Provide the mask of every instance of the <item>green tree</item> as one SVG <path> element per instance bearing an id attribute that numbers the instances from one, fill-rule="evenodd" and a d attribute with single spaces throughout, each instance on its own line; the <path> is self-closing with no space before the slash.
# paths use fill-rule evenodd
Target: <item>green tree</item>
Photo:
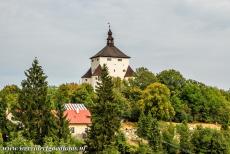
<path id="1" fill-rule="evenodd" d="M 176 93 L 175 95 L 171 96 L 170 100 L 175 112 L 175 117 L 174 115 L 173 121 L 178 122 L 186 121 L 190 121 L 192 120 L 191 111 L 191 110 L 186 102 L 183 102 L 185 101 L 181 99 L 180 96 L 179 97 Z"/>
<path id="2" fill-rule="evenodd" d="M 2 90 L 1 89 L 0 96 L 4 101 L 7 106 L 7 107 L 10 112 L 12 108 L 16 105 L 18 101 L 18 97 L 20 92 L 20 88 L 19 90 L 18 86 L 14 85 L 9 85 L 5 86 Z"/>
<path id="3" fill-rule="evenodd" d="M 229 124 L 230 118 L 229 103 L 223 95 L 222 95 L 220 90 L 216 88 L 211 87 L 204 85 L 204 84 L 189 80 L 187 83 L 184 87 L 182 93 L 181 98 L 188 106 L 191 110 L 191 115 L 193 119 L 193 121 L 208 122 L 218 122 L 224 125 L 228 126 Z"/>
<path id="4" fill-rule="evenodd" d="M 28 140 L 25 138 L 19 133 L 17 135 L 12 141 L 6 143 L 8 144 L 5 146 L 10 147 L 31 147 L 31 148 L 35 147 L 35 146 L 31 140 Z M 21 154 L 32 154 L 39 153 L 38 151 L 36 151 L 38 152 L 29 150 L 27 151 L 21 151 L 19 150 L 15 151 L 11 151 L 9 150 L 4 152 L 7 154 L 16 154 L 14 153 Z"/>
<path id="5" fill-rule="evenodd" d="M 164 85 L 160 83 L 152 83 L 154 84 L 150 84 L 143 92 L 141 97 L 140 104 L 144 112 L 147 113 L 150 111 L 152 113 L 153 117 L 155 117 L 158 119 L 162 119 L 167 120 L 173 118 L 173 117 L 175 114 L 174 110 L 172 106 L 169 97 L 170 99 L 170 92 L 168 88 Z"/>
<path id="6" fill-rule="evenodd" d="M 54 111 L 56 107 L 57 96 L 58 88 L 59 87 L 53 86 L 48 86 L 47 97 L 47 98 L 50 102 L 51 103 L 51 107 Z"/>
<path id="7" fill-rule="evenodd" d="M 191 133 L 188 127 L 187 123 L 183 122 L 182 124 L 177 126 L 177 130 L 179 134 L 180 138 L 179 136 L 180 144 L 179 142 L 180 148 L 180 153 L 183 154 L 188 154 L 192 153 L 191 135 Z"/>
<path id="8" fill-rule="evenodd" d="M 90 153 L 94 152 L 95 153 L 99 153 L 112 146 L 114 146 L 114 144 L 120 125 L 120 116 L 119 108 L 113 94 L 113 85 L 111 77 L 108 74 L 108 69 L 105 64 L 102 69 L 101 78 L 96 89 L 97 98 L 96 99 L 94 104 L 96 104 L 91 108 L 92 118 L 92 125 L 91 125 L 87 134 L 86 145 L 87 143 L 87 151 Z"/>
<path id="9" fill-rule="evenodd" d="M 204 122 L 206 118 L 205 117 L 207 112 L 205 110 L 209 109 L 205 106 L 205 103 L 207 103 L 205 96 L 204 96 L 202 91 L 202 87 L 204 87 L 204 85 L 193 81 L 188 81 L 183 89 L 181 98 L 188 106 L 191 110 L 191 114 L 193 122 L 194 121 L 202 121 Z"/>
<path id="10" fill-rule="evenodd" d="M 130 149 L 126 142 L 126 140 L 125 135 L 121 132 L 119 132 L 116 137 L 115 145 L 117 146 L 119 152 L 122 154 L 130 153 Z"/>
<path id="11" fill-rule="evenodd" d="M 6 124 L 8 124 L 6 116 L 7 105 L 5 101 L 0 97 L 0 129 L 1 137 L 2 139 L 2 135 L 6 135 L 7 134 L 9 135 L 8 125 Z"/>
<path id="12" fill-rule="evenodd" d="M 129 108 L 126 109 L 127 112 L 129 112 L 127 119 L 130 121 L 137 122 L 139 118 L 141 111 L 141 109 L 138 102 L 141 99 L 142 91 L 141 89 L 137 87 L 133 87 L 128 84 L 128 86 L 127 84 L 122 92 L 125 98 L 126 98 L 129 105 Z"/>
<path id="13" fill-rule="evenodd" d="M 185 85 L 186 81 L 184 77 L 182 76 L 180 72 L 173 69 L 169 69 L 171 70 L 165 70 L 161 72 L 157 75 L 158 80 L 163 84 L 164 84 L 170 89 L 172 96 L 175 92 L 176 93 L 181 91 L 183 86 Z"/>
<path id="14" fill-rule="evenodd" d="M 58 95 L 57 101 L 56 116 L 56 123 L 57 131 L 56 138 L 57 136 L 59 143 L 62 140 L 67 141 L 67 140 L 70 136 L 71 138 L 69 128 L 69 123 L 67 119 L 67 115 L 64 115 L 65 107 L 64 108 L 65 104 L 63 101 L 63 98 L 61 93 L 59 94 Z"/>
<path id="15" fill-rule="evenodd" d="M 150 148 L 148 144 L 146 144 L 140 143 L 138 148 L 136 152 L 136 154 L 152 154 L 153 152 L 151 148 Z"/>
<path id="16" fill-rule="evenodd" d="M 159 124 L 156 118 L 153 118 L 151 122 L 150 130 L 148 134 L 147 135 L 149 136 L 147 136 L 149 143 L 150 146 L 155 153 L 159 153 L 162 152 L 163 148 L 162 150 L 162 136 L 160 131 Z"/>
<path id="17" fill-rule="evenodd" d="M 92 104 L 94 103 L 93 100 L 95 96 L 95 94 L 92 86 L 88 84 L 84 83 L 80 85 L 79 85 L 78 89 L 75 89 L 77 90 L 73 93 L 73 97 L 74 97 L 76 101 L 75 103 L 80 103 L 84 104 L 87 108 L 89 108 L 94 105 Z"/>
<path id="18" fill-rule="evenodd" d="M 54 121 L 54 116 L 51 112 L 50 102 L 48 101 L 47 100 L 47 94 L 48 84 L 46 80 L 47 76 L 44 73 L 41 66 L 39 64 L 37 59 L 35 58 L 32 64 L 32 67 L 28 69 L 25 73 L 25 74 L 27 78 L 21 82 L 22 89 L 19 96 L 19 102 L 17 106 L 14 114 L 17 119 L 22 122 L 24 127 L 23 132 L 24 136 L 29 140 L 33 140 L 36 144 L 42 145 L 43 143 L 43 138 L 52 134 L 54 125 L 53 123 Z"/>
<path id="19" fill-rule="evenodd" d="M 222 133 L 219 131 L 214 129 L 198 127 L 194 132 L 192 136 L 192 137 L 191 141 L 194 147 L 194 153 L 207 153 L 216 154 L 220 153 L 227 154 L 228 152 L 228 144 Z"/>
<path id="20" fill-rule="evenodd" d="M 146 68 L 142 67 L 138 68 L 137 68 L 135 73 L 134 75 L 134 79 L 130 81 L 131 85 L 134 86 L 138 87 L 143 90 L 144 89 L 149 85 L 155 82 L 157 82 L 157 79 L 154 73 L 153 73 Z"/>
<path id="21" fill-rule="evenodd" d="M 150 133 L 153 120 L 151 113 L 149 112 L 147 116 L 142 112 L 140 115 L 138 122 L 137 129 L 137 135 L 146 139 L 148 139 L 148 134 Z"/>
<path id="22" fill-rule="evenodd" d="M 162 143 L 164 151 L 166 152 L 164 153 L 177 154 L 178 152 L 177 147 L 178 149 L 178 144 L 176 138 L 175 139 L 176 131 L 175 126 L 172 125 L 174 124 L 170 124 L 166 126 L 162 131 L 162 137 L 163 143 Z"/>
<path id="23" fill-rule="evenodd" d="M 159 124 L 157 120 L 157 119 L 152 116 L 151 112 L 148 113 L 147 116 L 142 112 L 139 118 L 139 119 L 137 127 L 137 135 L 145 139 L 147 139 L 151 148 L 155 153 L 162 152 L 162 136 L 160 130 Z M 143 147 L 145 149 L 141 149 L 145 151 L 145 150 L 149 151 Z M 139 150 L 141 150 L 140 148 Z M 143 154 L 143 151 L 142 152 Z"/>

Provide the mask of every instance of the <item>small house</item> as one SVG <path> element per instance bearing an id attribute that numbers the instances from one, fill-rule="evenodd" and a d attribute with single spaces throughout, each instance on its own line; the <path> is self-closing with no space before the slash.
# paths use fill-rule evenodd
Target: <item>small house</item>
<path id="1" fill-rule="evenodd" d="M 91 123 L 91 114 L 88 109 L 83 105 L 85 104 L 81 104 L 67 103 L 69 104 L 65 104 L 65 110 L 64 115 L 66 115 L 69 122 L 69 127 L 71 135 L 75 137 L 81 137 L 81 138 L 85 136 L 86 132 L 86 131 Z"/>

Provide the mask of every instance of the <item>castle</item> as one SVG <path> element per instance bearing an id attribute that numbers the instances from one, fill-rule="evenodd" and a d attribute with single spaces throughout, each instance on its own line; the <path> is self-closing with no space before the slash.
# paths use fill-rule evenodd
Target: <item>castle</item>
<path id="1" fill-rule="evenodd" d="M 98 81 L 101 74 L 101 70 L 103 65 L 106 64 L 107 68 L 108 66 L 109 75 L 112 77 L 118 77 L 122 79 L 126 79 L 126 80 L 132 77 L 134 73 L 134 72 L 131 67 L 130 68 L 129 61 L 130 57 L 125 54 L 114 45 L 114 39 L 112 36 L 112 32 L 110 28 L 109 28 L 107 40 L 107 43 L 105 47 L 89 59 L 91 59 L 91 66 L 88 70 L 82 77 L 82 82 L 91 84 L 94 89 L 95 89 L 96 86 Z"/>

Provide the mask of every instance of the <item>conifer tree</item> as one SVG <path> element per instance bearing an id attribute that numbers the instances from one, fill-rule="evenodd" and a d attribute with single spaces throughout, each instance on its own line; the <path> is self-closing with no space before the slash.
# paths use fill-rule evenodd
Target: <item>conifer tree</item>
<path id="1" fill-rule="evenodd" d="M 180 153 L 183 154 L 187 154 L 192 153 L 191 135 L 191 133 L 189 129 L 188 124 L 185 122 L 182 123 L 182 124 L 178 126 L 178 132 L 180 136 Z"/>
<path id="2" fill-rule="evenodd" d="M 57 133 L 57 135 L 56 135 L 58 138 L 59 142 L 63 139 L 65 142 L 70 135 L 69 127 L 69 123 L 67 119 L 66 120 L 67 115 L 64 115 L 65 108 L 64 105 L 65 105 L 63 96 L 61 92 L 58 92 L 57 99 L 56 116 Z"/>
<path id="3" fill-rule="evenodd" d="M 44 137 L 47 136 L 51 135 L 53 130 L 52 130 L 55 125 L 54 124 L 54 116 L 51 112 L 50 106 L 50 102 L 47 99 L 47 93 L 48 85 L 47 80 L 46 82 L 47 77 L 44 73 L 42 68 L 43 67 L 39 66 L 39 63 L 36 57 L 32 63 L 32 67 L 25 71 L 25 73 L 26 79 L 21 82 L 22 89 L 19 95 L 19 102 L 16 108 L 15 117 L 19 119 L 18 120 L 22 122 L 23 126 L 23 134 L 27 139 L 32 140 L 37 144 L 42 145 Z"/>
<path id="4" fill-rule="evenodd" d="M 6 114 L 6 110 L 7 106 L 5 102 L 1 96 L 0 98 L 0 134 L 1 134 L 0 138 L 4 137 L 3 138 L 3 141 L 6 141 L 6 138 L 3 136 L 8 135 L 7 123 Z"/>
<path id="5" fill-rule="evenodd" d="M 159 126 L 158 122 L 156 118 L 153 118 L 151 122 L 150 130 L 148 134 L 148 138 L 149 144 L 153 151 L 157 153 L 158 152 L 162 151 L 162 137 Z"/>
<path id="6" fill-rule="evenodd" d="M 142 112 L 141 113 L 141 114 L 139 118 L 138 123 L 137 134 L 141 137 L 145 138 L 146 139 L 148 138 L 148 134 L 150 133 L 153 120 L 153 118 L 150 112 L 149 112 L 147 116 Z"/>
<path id="7" fill-rule="evenodd" d="M 116 135 L 118 132 L 120 125 L 120 113 L 119 108 L 114 98 L 113 91 L 112 87 L 113 87 L 112 79 L 111 78 L 108 73 L 108 68 L 104 65 L 102 69 L 101 76 L 101 80 L 98 84 L 96 91 L 97 97 L 95 101 L 94 105 L 91 110 L 92 116 L 92 125 L 91 125 L 87 134 L 86 145 L 87 143 L 87 152 L 92 153 L 98 153 L 103 151 L 107 148 L 113 146 L 114 146 Z"/>

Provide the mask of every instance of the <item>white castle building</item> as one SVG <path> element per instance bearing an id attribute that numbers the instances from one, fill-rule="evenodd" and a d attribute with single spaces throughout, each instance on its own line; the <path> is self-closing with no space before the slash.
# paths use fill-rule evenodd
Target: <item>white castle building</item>
<path id="1" fill-rule="evenodd" d="M 133 76 L 134 71 L 132 69 L 129 65 L 129 61 L 130 57 L 125 54 L 114 45 L 114 40 L 112 36 L 112 32 L 109 28 L 108 34 L 107 43 L 105 47 L 100 51 L 89 59 L 91 59 L 91 66 L 87 72 L 82 76 L 82 81 L 83 83 L 87 83 L 91 84 L 94 89 L 96 85 L 101 74 L 101 69 L 104 64 L 106 64 L 108 68 L 109 74 L 110 76 L 114 77 L 118 77 L 122 79 L 127 79 Z"/>

